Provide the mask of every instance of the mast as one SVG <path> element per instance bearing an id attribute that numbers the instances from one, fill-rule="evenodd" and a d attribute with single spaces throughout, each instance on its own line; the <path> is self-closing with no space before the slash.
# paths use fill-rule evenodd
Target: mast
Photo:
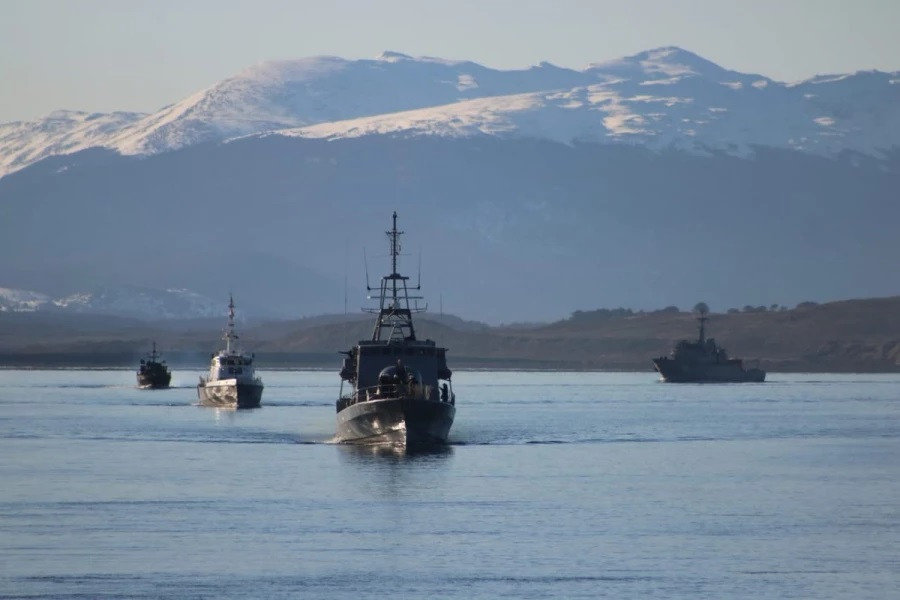
<path id="1" fill-rule="evenodd" d="M 708 317 L 706 317 L 706 313 L 701 311 L 700 315 L 697 319 L 699 322 L 699 343 L 704 345 L 705 341 L 705 322 L 708 321 Z"/>
<path id="2" fill-rule="evenodd" d="M 395 342 L 416 340 L 411 314 L 415 312 L 420 312 L 424 310 L 417 306 L 412 310 L 409 303 L 410 299 L 417 300 L 421 296 L 409 296 L 409 289 L 418 290 L 421 285 L 411 288 L 407 283 L 409 277 L 397 273 L 398 258 L 401 250 L 400 236 L 406 232 L 397 230 L 397 214 L 394 210 L 392 217 L 392 230 L 385 232 L 389 241 L 391 264 L 391 274 L 382 277 L 378 299 L 380 304 L 378 310 L 366 310 L 378 314 L 373 332 L 372 341 L 380 341 L 384 330 L 390 331 L 388 341 Z M 374 299 L 374 295 L 368 297 Z"/>
<path id="3" fill-rule="evenodd" d="M 226 329 L 223 338 L 226 342 L 226 353 L 232 353 L 232 341 L 238 339 L 238 337 L 234 332 L 234 327 L 235 307 L 233 301 L 233 296 L 230 292 L 229 310 L 229 316 Z"/>
<path id="4" fill-rule="evenodd" d="M 397 214 L 395 210 L 392 215 L 393 223 L 392 231 L 386 232 L 390 240 L 391 246 L 392 268 L 392 275 L 397 275 L 397 257 L 400 251 L 399 240 L 399 236 L 405 232 L 398 232 L 396 227 L 397 219 Z M 394 295 L 396 298 L 396 282 L 393 287 L 395 291 Z"/>

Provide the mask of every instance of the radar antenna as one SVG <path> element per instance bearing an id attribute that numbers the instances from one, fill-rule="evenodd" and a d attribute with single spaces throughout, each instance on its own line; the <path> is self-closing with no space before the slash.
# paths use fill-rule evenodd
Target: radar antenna
<path id="1" fill-rule="evenodd" d="M 381 278 L 381 284 L 378 295 L 369 295 L 368 299 L 379 299 L 379 309 L 363 309 L 367 311 L 378 315 L 372 337 L 372 341 L 381 341 L 383 332 L 390 331 L 387 341 L 394 342 L 416 339 L 412 318 L 412 312 L 421 312 L 425 310 L 416 304 L 414 308 L 410 309 L 410 300 L 424 299 L 420 296 L 409 296 L 409 289 L 418 290 L 419 286 L 413 288 L 407 284 L 409 277 L 400 275 L 397 270 L 398 259 L 401 251 L 400 237 L 405 232 L 397 230 L 397 214 L 394 210 L 392 217 L 392 229 L 385 233 L 388 237 L 391 260 L 391 273 Z M 374 288 L 369 287 L 367 273 L 367 291 L 373 291 Z"/>

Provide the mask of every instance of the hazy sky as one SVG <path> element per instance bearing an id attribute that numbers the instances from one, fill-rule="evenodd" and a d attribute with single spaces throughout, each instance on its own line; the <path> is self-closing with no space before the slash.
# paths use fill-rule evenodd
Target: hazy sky
<path id="1" fill-rule="evenodd" d="M 900 70 L 900 0 L 495 0 L 322 0 L 304 1 L 270 0 L 0 0 L 0 122 L 38 118 L 56 109 L 154 111 L 260 61 L 325 54 L 354 58 L 374 57 L 384 50 L 475 61 L 496 68 L 524 68 L 544 60 L 575 69 L 658 46 L 677 45 L 726 67 L 791 82 L 818 74 L 869 69 Z"/>

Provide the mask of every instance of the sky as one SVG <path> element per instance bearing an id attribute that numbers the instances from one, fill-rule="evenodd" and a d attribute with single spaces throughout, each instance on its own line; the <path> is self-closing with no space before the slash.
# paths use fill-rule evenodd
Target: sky
<path id="1" fill-rule="evenodd" d="M 900 0 L 881 0 L 461 0 L 443 1 L 415 0 L 0 0 L 0 122 L 37 119 L 57 109 L 109 112 L 115 110 L 153 112 L 261 61 L 331 54 L 350 59 L 375 57 L 384 50 L 473 61 L 499 69 L 525 68 L 543 61 L 575 69 L 661 46 L 680 46 L 731 70 L 760 74 L 782 81 L 797 81 L 819 74 L 873 69 L 900 71 Z"/>

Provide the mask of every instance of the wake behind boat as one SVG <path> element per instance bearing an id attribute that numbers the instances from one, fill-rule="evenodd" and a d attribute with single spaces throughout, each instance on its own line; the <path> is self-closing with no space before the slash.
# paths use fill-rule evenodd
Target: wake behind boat
<path id="1" fill-rule="evenodd" d="M 212 355 L 209 372 L 206 378 L 201 376 L 197 388 L 198 397 L 201 404 L 214 407 L 241 408 L 254 408 L 260 406 L 263 389 L 262 379 L 255 375 L 254 355 L 244 353 L 236 349 L 235 341 L 239 338 L 234 332 L 234 308 L 233 298 L 230 298 L 228 323 L 223 338 L 226 342 L 226 348 Z"/>
<path id="2" fill-rule="evenodd" d="M 399 237 L 403 232 L 396 230 L 397 214 L 393 212 L 393 229 L 387 232 L 393 271 L 382 278 L 378 292 L 379 308 L 367 311 L 377 314 L 372 339 L 359 341 L 346 355 L 340 374 L 342 379 L 340 398 L 336 401 L 337 418 L 336 439 L 345 442 L 370 443 L 398 443 L 410 446 L 446 443 L 455 415 L 455 396 L 452 390 L 451 372 L 446 363 L 446 348 L 438 347 L 432 339 L 417 340 L 411 314 L 425 309 L 411 308 L 409 301 L 421 299 L 408 293 L 411 288 L 407 286 L 408 277 L 398 274 L 397 261 L 400 251 Z M 344 394 L 344 381 L 349 382 L 349 390 Z"/>

